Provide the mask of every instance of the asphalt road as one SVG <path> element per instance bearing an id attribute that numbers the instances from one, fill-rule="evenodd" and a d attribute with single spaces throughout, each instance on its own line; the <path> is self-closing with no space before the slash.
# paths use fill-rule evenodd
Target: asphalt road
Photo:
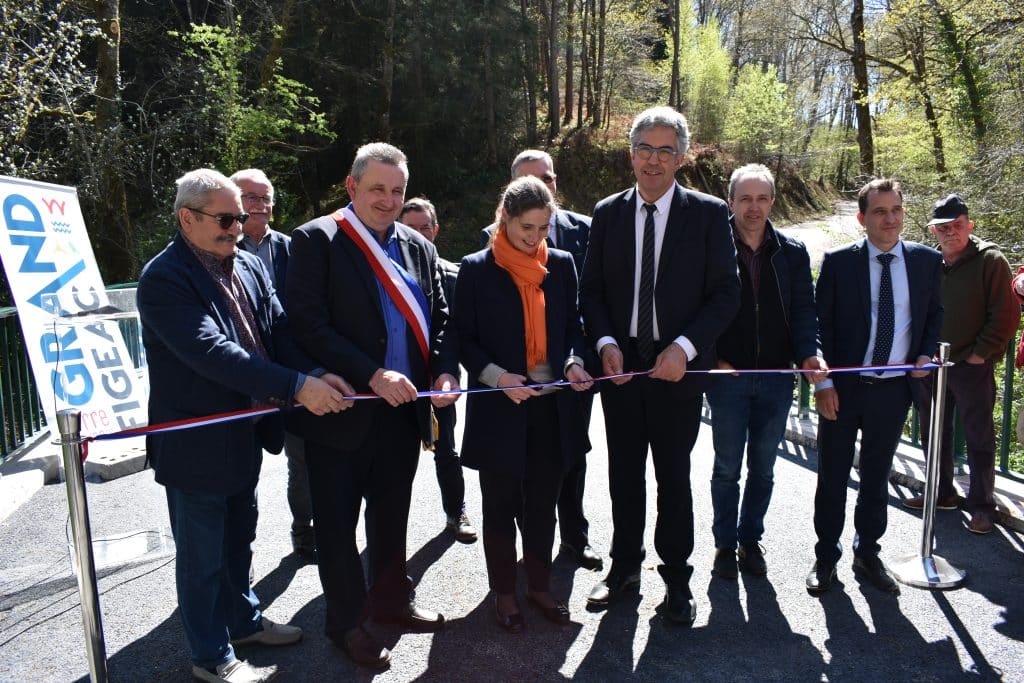
<path id="1" fill-rule="evenodd" d="M 588 612 L 584 598 L 600 574 L 574 569 L 563 559 L 556 560 L 555 594 L 568 597 L 574 623 L 555 628 L 526 604 L 527 630 L 519 635 L 504 634 L 493 622 L 481 546 L 456 544 L 446 535 L 430 454 L 424 454 L 415 484 L 409 534 L 410 572 L 418 585 L 418 601 L 447 614 L 449 625 L 439 634 L 403 634 L 389 626 L 371 628 L 393 652 L 393 668 L 378 677 L 384 681 L 562 680 L 839 681 L 891 681 L 1024 680 L 1024 538 L 1001 529 L 984 538 L 967 533 L 961 512 L 940 512 L 936 522 L 937 552 L 970 573 L 966 587 L 945 592 L 906 588 L 895 598 L 855 581 L 847 557 L 840 564 L 840 585 L 820 599 L 806 594 L 803 578 L 813 561 L 812 503 L 817 455 L 786 443 L 777 462 L 775 496 L 766 521 L 768 576 L 727 581 L 710 576 L 713 550 L 709 485 L 712 456 L 710 429 L 706 423 L 692 457 L 697 534 L 692 587 L 698 601 L 698 618 L 692 630 L 676 627 L 658 615 L 662 589 L 653 548 L 654 477 L 649 471 L 647 546 L 649 551 L 641 588 L 603 612 Z M 110 681 L 188 681 L 188 652 L 176 609 L 172 552 L 159 546 L 159 529 L 168 523 L 163 494 L 149 471 L 110 482 L 87 485 L 94 538 L 130 534 L 121 541 L 104 544 L 100 586 Z M 68 562 L 64 485 L 47 486 L 0 525 L 0 681 L 70 681 L 88 675 L 77 590 Z M 256 589 L 270 618 L 302 625 L 306 636 L 299 645 L 279 649 L 247 648 L 239 654 L 259 665 L 280 664 L 282 681 L 363 680 L 375 677 L 355 666 L 322 635 L 323 603 L 316 569 L 290 555 L 284 457 L 267 456 L 260 488 L 261 514 L 255 562 Z M 612 535 L 601 410 L 595 409 L 586 502 L 593 544 L 605 555 Z M 882 557 L 887 561 L 918 548 L 922 520 L 898 505 L 907 492 L 894 486 Z M 475 522 L 481 518 L 476 474 L 467 470 L 468 510 Z M 843 541 L 848 547 L 853 533 L 849 523 Z M 851 521 L 854 481 L 848 506 Z"/>

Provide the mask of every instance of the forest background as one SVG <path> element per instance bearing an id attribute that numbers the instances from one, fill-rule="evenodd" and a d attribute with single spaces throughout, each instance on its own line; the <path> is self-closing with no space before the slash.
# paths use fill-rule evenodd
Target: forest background
<path id="1" fill-rule="evenodd" d="M 194 167 L 211 166 L 226 173 L 257 166 L 269 174 L 277 190 L 276 227 L 284 232 L 345 202 L 343 181 L 356 147 L 371 140 L 389 140 L 409 154 L 411 175 L 407 196 L 427 195 L 438 205 L 442 227 L 440 252 L 453 260 L 475 248 L 478 230 L 489 222 L 515 152 L 536 145 L 555 155 L 563 204 L 588 214 L 595 201 L 632 183 L 626 135 L 631 117 L 647 106 L 668 103 L 688 115 L 694 142 L 680 181 L 723 197 L 731 169 L 748 161 L 763 161 L 778 172 L 783 212 L 828 209 L 830 196 L 849 193 L 870 176 L 894 175 L 908 187 L 908 236 L 925 240 L 930 203 L 954 189 L 965 195 L 980 234 L 1001 242 L 1013 263 L 1020 262 L 1024 183 L 1024 5 L 1000 0 L 236 0 L 0 0 L 0 173 L 76 186 L 105 282 L 129 282 L 173 234 L 173 180 Z M 0 306 L 9 301 L 5 282 L 0 282 Z"/>

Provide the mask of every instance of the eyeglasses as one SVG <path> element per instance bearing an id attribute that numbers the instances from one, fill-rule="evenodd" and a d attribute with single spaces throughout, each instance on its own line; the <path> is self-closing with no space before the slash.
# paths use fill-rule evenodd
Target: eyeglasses
<path id="1" fill-rule="evenodd" d="M 248 213 L 243 213 L 236 215 L 225 213 L 211 214 L 198 209 L 189 207 L 189 210 L 202 215 L 211 217 L 216 219 L 220 228 L 224 230 L 230 229 L 236 221 L 241 225 L 245 224 L 249 217 Z"/>
<path id="2" fill-rule="evenodd" d="M 633 151 L 641 160 L 646 161 L 650 159 L 656 153 L 658 162 L 666 163 L 675 159 L 678 155 L 676 150 L 671 147 L 663 147 L 655 148 L 649 145 L 640 143 L 634 147 Z"/>
<path id="3" fill-rule="evenodd" d="M 550 184 L 555 181 L 557 176 L 553 173 L 545 173 L 538 177 L 546 184 Z"/>
<path id="4" fill-rule="evenodd" d="M 272 196 L 254 194 L 252 193 L 243 193 L 240 197 L 244 200 L 252 202 L 261 202 L 270 205 L 274 204 Z"/>

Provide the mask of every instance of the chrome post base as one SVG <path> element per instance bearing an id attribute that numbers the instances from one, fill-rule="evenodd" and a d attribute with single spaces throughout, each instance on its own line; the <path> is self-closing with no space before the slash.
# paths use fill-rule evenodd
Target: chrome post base
<path id="1" fill-rule="evenodd" d="M 956 568 L 943 558 L 935 555 L 923 557 L 916 553 L 899 558 L 890 564 L 889 568 L 894 577 L 900 582 L 913 587 L 939 589 L 959 587 L 966 579 L 967 575 L 965 571 Z"/>

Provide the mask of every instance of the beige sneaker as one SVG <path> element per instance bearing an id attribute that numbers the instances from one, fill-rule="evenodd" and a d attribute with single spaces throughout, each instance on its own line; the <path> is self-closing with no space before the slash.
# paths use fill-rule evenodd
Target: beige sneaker
<path id="1" fill-rule="evenodd" d="M 271 680 L 277 673 L 276 666 L 257 668 L 253 667 L 243 660 L 235 659 L 217 667 L 215 672 L 193 665 L 192 674 L 194 679 L 215 683 L 219 682 L 236 683 L 261 683 Z"/>
<path id="2" fill-rule="evenodd" d="M 288 645 L 299 641 L 302 637 L 302 631 L 299 627 L 286 624 L 278 624 L 263 616 L 261 620 L 261 629 L 245 637 L 231 641 L 232 645 L 236 647 L 253 644 L 272 646 Z"/>

